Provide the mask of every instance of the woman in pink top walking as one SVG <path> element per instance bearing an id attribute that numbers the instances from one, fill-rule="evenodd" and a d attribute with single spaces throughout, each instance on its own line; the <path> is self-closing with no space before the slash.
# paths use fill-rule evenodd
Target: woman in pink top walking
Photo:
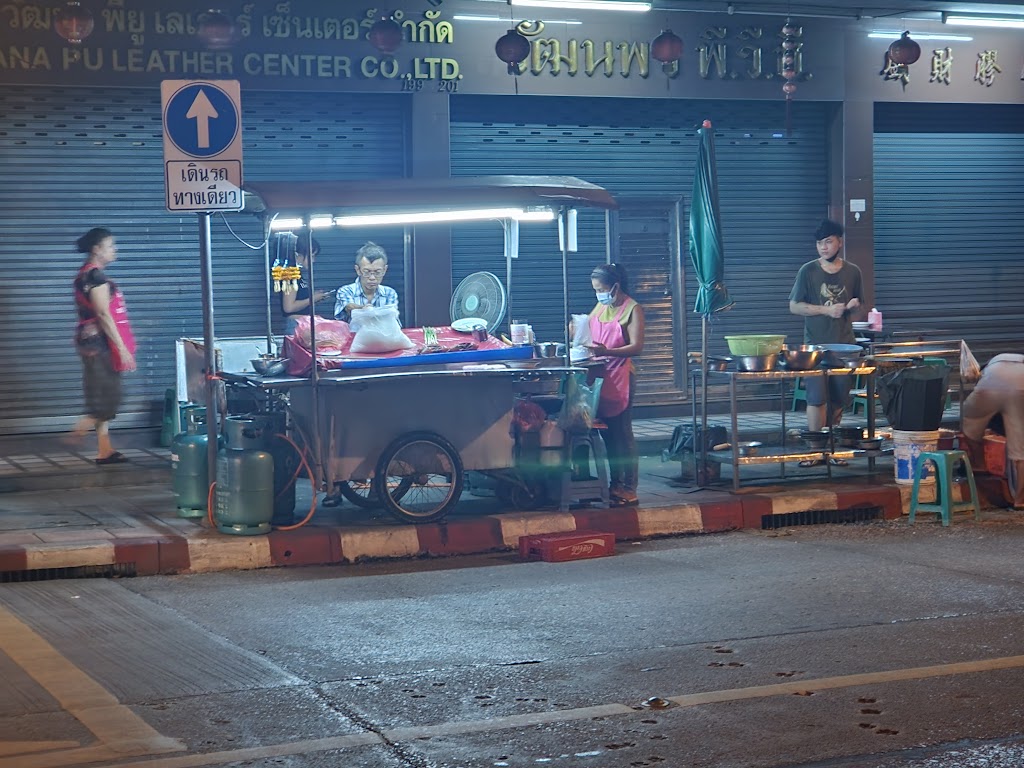
<path id="1" fill-rule="evenodd" d="M 591 281 L 598 302 L 588 317 L 592 341 L 590 348 L 596 357 L 604 358 L 605 368 L 597 415 L 607 426 L 605 437 L 609 466 L 611 501 L 617 505 L 632 505 L 637 503 L 638 453 L 632 427 L 632 404 L 636 373 L 631 359 L 642 352 L 644 344 L 644 313 L 642 307 L 628 295 L 628 278 L 624 269 L 615 263 L 597 266 L 591 273 Z"/>

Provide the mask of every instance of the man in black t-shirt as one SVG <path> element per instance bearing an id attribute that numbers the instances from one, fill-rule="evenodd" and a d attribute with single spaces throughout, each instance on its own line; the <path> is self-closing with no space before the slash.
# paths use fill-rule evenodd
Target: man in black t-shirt
<path id="1" fill-rule="evenodd" d="M 790 297 L 790 312 L 805 317 L 804 342 L 808 344 L 856 343 L 851 321 L 863 314 L 862 302 L 863 290 L 861 273 L 858 267 L 845 261 L 840 255 L 843 244 L 843 227 L 837 222 L 825 220 L 818 227 L 815 236 L 819 258 L 803 265 L 798 272 Z M 829 376 L 827 393 L 823 377 L 810 377 L 806 379 L 808 429 L 821 430 L 827 425 L 838 426 L 847 403 L 852 382 L 850 376 Z"/>

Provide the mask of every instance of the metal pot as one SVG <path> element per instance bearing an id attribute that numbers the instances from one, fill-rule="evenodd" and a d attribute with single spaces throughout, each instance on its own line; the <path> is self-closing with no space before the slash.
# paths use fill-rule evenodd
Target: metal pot
<path id="1" fill-rule="evenodd" d="M 735 356 L 737 370 L 745 372 L 765 372 L 774 370 L 777 362 L 778 354 L 758 355 L 745 355 Z"/>
<path id="2" fill-rule="evenodd" d="M 788 347 L 784 348 L 781 354 L 787 368 L 791 370 L 809 370 L 815 368 L 820 361 L 824 350 L 820 346 L 812 345 L 799 345 L 801 346 Z"/>
<path id="3" fill-rule="evenodd" d="M 707 366 L 708 371 L 722 372 L 727 370 L 728 366 L 732 361 L 732 357 L 723 357 L 709 356 Z"/>
<path id="4" fill-rule="evenodd" d="M 565 356 L 565 347 L 564 343 L 550 342 L 540 342 L 534 344 L 534 357 L 539 358 L 553 358 Z"/>

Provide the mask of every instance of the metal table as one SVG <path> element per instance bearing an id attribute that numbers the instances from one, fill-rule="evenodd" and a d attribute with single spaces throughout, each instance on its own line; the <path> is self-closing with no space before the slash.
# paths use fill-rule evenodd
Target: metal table
<path id="1" fill-rule="evenodd" d="M 874 470 L 874 459 L 883 452 L 858 449 L 836 447 L 834 435 L 830 434 L 829 446 L 821 450 L 790 450 L 787 446 L 786 424 L 788 385 L 798 378 L 814 378 L 841 375 L 857 375 L 866 377 L 866 386 L 869 404 L 874 402 L 874 382 L 875 366 L 862 366 L 855 368 L 820 368 L 806 371 L 786 370 L 776 370 L 763 372 L 713 371 L 709 372 L 710 377 L 724 377 L 728 379 L 731 422 L 731 452 L 708 452 L 708 459 L 732 466 L 733 490 L 739 490 L 739 470 L 741 466 L 771 464 L 780 464 L 780 477 L 785 477 L 785 463 L 816 459 L 824 460 L 829 478 L 831 478 L 831 465 L 828 459 L 868 458 L 869 469 Z M 778 387 L 780 398 L 780 445 L 751 456 L 739 456 L 737 389 L 740 384 L 773 385 Z M 868 437 L 875 437 L 875 408 L 868 408 L 867 421 Z M 696 425 L 694 420 L 695 448 L 695 458 L 697 452 Z M 694 382 L 700 373 L 699 369 L 694 372 Z"/>

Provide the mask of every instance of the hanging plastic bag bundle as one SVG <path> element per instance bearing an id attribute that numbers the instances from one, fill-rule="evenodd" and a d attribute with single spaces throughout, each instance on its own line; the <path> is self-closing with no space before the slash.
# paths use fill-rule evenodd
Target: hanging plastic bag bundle
<path id="1" fill-rule="evenodd" d="M 563 432 L 572 433 L 586 433 L 592 428 L 595 403 L 596 399 L 594 390 L 585 383 L 586 373 L 568 375 L 565 380 L 563 402 L 557 421 L 557 425 Z"/>
<path id="2" fill-rule="evenodd" d="M 387 307 L 370 307 L 355 309 L 351 312 L 350 327 L 354 332 L 350 350 L 354 353 L 387 353 L 411 348 L 415 345 L 402 331 L 399 321 L 398 307 L 389 306 Z"/>
<path id="3" fill-rule="evenodd" d="M 965 340 L 961 340 L 960 351 L 960 378 L 966 383 L 975 383 L 981 379 L 981 370 L 980 365 L 968 346 Z"/>

